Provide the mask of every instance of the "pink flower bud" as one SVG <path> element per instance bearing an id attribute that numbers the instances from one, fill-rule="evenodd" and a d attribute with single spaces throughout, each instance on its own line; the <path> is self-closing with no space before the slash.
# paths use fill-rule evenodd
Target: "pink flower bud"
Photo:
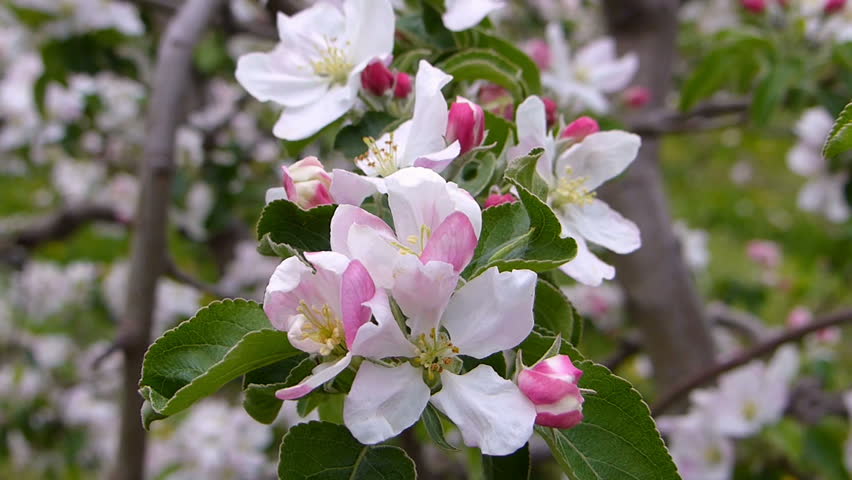
<path id="1" fill-rule="evenodd" d="M 824 7 L 824 13 L 829 14 L 835 13 L 841 10 L 845 7 L 846 0 L 826 0 Z"/>
<path id="2" fill-rule="evenodd" d="M 752 13 L 757 14 L 761 14 L 765 12 L 767 6 L 766 4 L 766 0 L 741 0 L 741 4 L 743 8 Z"/>
<path id="3" fill-rule="evenodd" d="M 507 203 L 513 203 L 519 201 L 514 195 L 510 193 L 503 194 L 495 193 L 491 193 L 484 203 L 484 208 L 487 208 Z"/>
<path id="4" fill-rule="evenodd" d="M 383 61 L 375 60 L 368 65 L 361 73 L 362 87 L 375 96 L 382 96 L 393 86 L 394 80 L 394 75 L 387 67 Z"/>
<path id="5" fill-rule="evenodd" d="M 479 89 L 478 96 L 479 102 L 485 109 L 494 114 L 502 117 L 508 120 L 512 121 L 514 116 L 514 105 L 510 93 L 504 88 L 498 85 L 492 84 L 486 84 Z"/>
<path id="6" fill-rule="evenodd" d="M 448 116 L 448 121 L 445 138 L 449 144 L 458 139 L 461 149 L 459 154 L 464 154 L 468 152 L 472 149 L 482 144 L 485 136 L 485 118 L 483 110 L 480 106 L 464 98 L 459 96 L 456 101 L 450 108 Z"/>
<path id="7" fill-rule="evenodd" d="M 399 99 L 403 99 L 408 97 L 412 90 L 412 84 L 411 77 L 409 74 L 402 72 L 398 72 L 395 78 L 394 97 Z"/>
<path id="8" fill-rule="evenodd" d="M 533 39 L 527 42 L 524 49 L 541 70 L 549 70 L 552 62 L 552 56 L 550 48 L 546 41 L 539 39 Z"/>
<path id="9" fill-rule="evenodd" d="M 526 368 L 519 374 L 517 379 L 519 388 L 535 406 L 537 415 L 535 423 L 539 425 L 564 429 L 574 427 L 583 420 L 582 407 L 584 399 L 578 386 L 579 380 L 584 373 L 575 367 L 567 355 L 557 355 L 541 362 L 530 368 Z"/>
<path id="10" fill-rule="evenodd" d="M 283 183 L 287 199 L 306 209 L 321 205 L 335 203 L 329 192 L 332 178 L 325 170 L 321 162 L 315 157 L 311 156 L 296 162 L 289 166 L 283 166 Z"/>
<path id="11" fill-rule="evenodd" d="M 752 240 L 747 245 L 747 256 L 756 263 L 766 268 L 771 269 L 777 267 L 781 260 L 781 252 L 779 246 L 774 242 L 763 240 Z"/>
<path id="12" fill-rule="evenodd" d="M 628 106 L 635 109 L 641 108 L 647 105 L 651 99 L 651 93 L 649 89 L 643 86 L 633 86 L 624 91 L 624 97 Z"/>
<path id="13" fill-rule="evenodd" d="M 587 116 L 583 116 L 578 118 L 565 127 L 559 138 L 569 138 L 578 141 L 582 141 L 587 136 L 601 130 L 597 121 Z"/>
<path id="14" fill-rule="evenodd" d="M 548 97 L 540 97 L 545 107 L 546 117 L 546 124 L 549 129 L 556 121 L 558 113 L 558 107 L 555 101 Z"/>

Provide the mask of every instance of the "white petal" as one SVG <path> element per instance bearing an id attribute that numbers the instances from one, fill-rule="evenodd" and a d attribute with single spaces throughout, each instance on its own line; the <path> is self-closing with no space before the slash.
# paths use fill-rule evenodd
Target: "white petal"
<path id="1" fill-rule="evenodd" d="M 606 97 L 594 86 L 576 82 L 569 81 L 553 87 L 560 99 L 560 102 L 569 106 L 572 111 L 577 112 L 587 109 L 597 114 L 604 114 L 609 111 L 610 105 Z"/>
<path id="2" fill-rule="evenodd" d="M 544 104 L 538 96 L 530 96 L 518 108 L 516 112 L 516 121 L 518 132 L 519 144 L 509 149 L 507 158 L 511 160 L 528 155 L 533 148 L 544 148 L 545 152 L 540 158 L 536 167 L 538 172 L 548 184 L 552 184 L 554 179 L 553 170 L 553 160 L 555 149 L 555 142 L 547 132 L 546 121 L 546 110 Z"/>
<path id="3" fill-rule="evenodd" d="M 338 204 L 346 204 L 358 206 L 368 197 L 376 193 L 386 193 L 386 189 L 384 184 L 384 180 L 380 178 L 368 177 L 340 169 L 334 169 L 332 173 L 332 184 L 330 190 L 330 194 Z"/>
<path id="4" fill-rule="evenodd" d="M 291 16 L 279 12 L 276 18 L 277 27 L 280 39 L 290 47 L 304 42 L 306 36 L 321 38 L 325 36 L 332 37 L 339 35 L 344 28 L 344 16 L 342 11 L 330 2 L 317 2 L 311 7 L 303 10 Z"/>
<path id="5" fill-rule="evenodd" d="M 392 51 L 394 42 L 395 20 L 393 9 L 388 0 L 347 0 L 344 4 L 344 10 L 346 19 L 345 36 L 350 45 L 349 50 L 349 58 L 359 71 L 375 58 L 388 56 Z"/>
<path id="6" fill-rule="evenodd" d="M 401 170 L 386 178 L 386 186 L 388 190 L 388 202 L 393 217 L 395 230 L 398 238 L 406 242 L 411 237 L 418 239 L 422 238 L 424 226 L 433 231 L 440 225 L 444 218 L 455 211 L 454 203 L 447 193 L 447 182 L 438 174 L 432 170 L 423 168 L 413 167 Z M 425 243 L 419 249 L 415 248 L 416 253 L 420 253 Z"/>
<path id="7" fill-rule="evenodd" d="M 453 211 L 458 211 L 464 213 L 470 220 L 477 238 L 479 237 L 481 231 L 482 221 L 482 214 L 479 205 L 473 197 L 465 190 L 453 182 L 448 182 L 446 187 L 449 196 L 453 204 Z"/>
<path id="8" fill-rule="evenodd" d="M 827 202 L 828 192 L 825 177 L 818 177 L 807 182 L 801 189 L 798 194 L 797 203 L 800 209 L 809 212 L 818 212 Z"/>
<path id="9" fill-rule="evenodd" d="M 580 143 L 573 146 L 557 159 L 557 176 L 563 176 L 567 168 L 571 168 L 570 177 L 582 177 L 586 179 L 583 185 L 588 190 L 592 191 L 605 182 L 623 172 L 636 158 L 641 142 L 641 138 L 634 134 L 616 130 L 595 133 L 588 136 Z"/>
<path id="10" fill-rule="evenodd" d="M 560 267 L 562 271 L 576 280 L 581 283 L 592 286 L 597 286 L 601 284 L 603 280 L 611 280 L 615 275 L 615 269 L 610 265 L 602 261 L 590 251 L 584 239 L 578 234 L 563 227 L 563 234 L 566 234 L 575 239 L 577 243 L 577 254 L 575 258 Z"/>
<path id="11" fill-rule="evenodd" d="M 395 320 L 387 302 L 387 298 L 383 291 L 379 291 L 374 299 L 363 304 L 371 309 L 376 321 L 367 323 L 360 327 L 353 342 L 351 350 L 354 354 L 370 358 L 379 359 L 396 356 L 409 358 L 415 356 L 415 347 L 406 337 Z"/>
<path id="12" fill-rule="evenodd" d="M 393 230 L 380 218 L 358 207 L 350 205 L 340 205 L 336 210 L 332 218 L 330 226 L 330 243 L 332 251 L 340 253 L 351 258 L 355 258 L 350 248 L 349 239 L 349 232 L 353 225 L 362 225 L 375 229 L 382 235 L 387 237 L 388 241 L 395 241 Z"/>
<path id="13" fill-rule="evenodd" d="M 832 128 L 834 121 L 830 113 L 822 107 L 814 107 L 805 111 L 795 127 L 795 132 L 804 143 L 816 151 L 820 151 L 827 136 Z"/>
<path id="14" fill-rule="evenodd" d="M 312 103 L 298 107 L 286 107 L 273 128 L 273 133 L 276 137 L 291 141 L 305 139 L 315 134 L 325 127 L 330 124 L 349 111 L 355 103 L 357 98 L 357 91 L 360 81 L 356 77 L 354 83 L 351 79 L 348 85 L 333 87 L 322 96 Z"/>
<path id="15" fill-rule="evenodd" d="M 400 147 L 401 158 L 405 159 L 406 166 L 412 165 L 417 158 L 443 150 L 447 146 L 444 140 L 448 119 L 448 106 L 440 90 L 452 80 L 451 76 L 434 67 L 424 60 L 421 59 L 415 81 L 415 105 L 410 130 L 405 135 L 405 145 Z"/>
<path id="16" fill-rule="evenodd" d="M 323 363 L 317 366 L 312 370 L 312 374 L 301 381 L 298 385 L 281 389 L 276 392 L 276 397 L 283 400 L 290 400 L 297 399 L 302 397 L 321 385 L 331 380 L 348 367 L 352 358 L 352 354 L 350 353 L 337 361 Z"/>
<path id="17" fill-rule="evenodd" d="M 508 455 L 520 448 L 527 442 L 532 434 L 536 415 L 535 408 L 514 383 L 499 376 L 490 366 L 481 365 L 464 375 L 457 375 L 445 371 L 441 376 L 443 388 L 432 397 L 432 403 L 445 414 L 457 425 L 467 446 L 480 448 L 484 455 Z"/>
<path id="18" fill-rule="evenodd" d="M 310 72 L 304 72 L 292 71 L 286 68 L 287 64 L 284 59 L 288 52 L 279 47 L 268 53 L 251 53 L 241 56 L 238 61 L 235 75 L 239 83 L 253 96 L 263 102 L 270 100 L 285 106 L 294 107 L 303 106 L 318 101 L 328 90 L 328 82 Z"/>
<path id="19" fill-rule="evenodd" d="M 446 13 L 442 16 L 443 22 L 447 29 L 454 31 L 463 31 L 475 26 L 481 22 L 487 15 L 493 11 L 503 7 L 506 2 L 499 0 L 446 0 Z"/>
<path id="20" fill-rule="evenodd" d="M 452 298 L 445 312 L 441 322 L 449 333 L 451 341 L 459 348 L 462 354 L 483 358 L 493 353 L 516 346 L 528 336 L 533 326 L 533 306 L 537 276 L 534 272 L 527 270 L 517 270 L 500 273 L 496 267 L 492 267 L 460 288 Z"/>
<path id="21" fill-rule="evenodd" d="M 550 22 L 546 28 L 546 39 L 551 51 L 552 67 L 556 83 L 561 83 L 572 77 L 570 62 L 571 55 L 561 25 L 555 22 Z"/>
<path id="22" fill-rule="evenodd" d="M 602 64 L 611 62 L 615 59 L 616 53 L 616 49 L 615 40 L 610 37 L 604 37 L 588 43 L 577 51 L 575 62 L 580 68 L 593 68 Z"/>
<path id="23" fill-rule="evenodd" d="M 825 167 L 825 160 L 822 155 L 820 150 L 814 149 L 805 143 L 801 142 L 793 147 L 787 154 L 787 163 L 790 170 L 797 174 L 805 176 L 810 176 L 815 175 L 823 171 Z"/>
<path id="24" fill-rule="evenodd" d="M 265 200 L 267 204 L 273 202 L 271 201 L 282 199 L 286 200 L 288 197 L 286 191 L 283 187 L 274 187 L 276 188 L 271 188 L 267 190 Z"/>
<path id="25" fill-rule="evenodd" d="M 418 258 L 408 255 L 400 259 L 395 275 L 395 279 L 392 296 L 408 319 L 407 323 L 410 328 L 412 336 L 430 332 L 432 328 L 437 328 L 442 315 L 458 282 L 458 275 L 451 264 L 439 261 L 428 262 L 425 266 Z"/>
<path id="26" fill-rule="evenodd" d="M 588 205 L 566 205 L 562 210 L 562 217 L 564 222 L 571 225 L 574 230 L 587 240 L 621 254 L 633 252 L 641 246 L 640 232 L 636 225 L 611 208 L 603 201 L 594 198 Z"/>
<path id="27" fill-rule="evenodd" d="M 344 405 L 344 423 L 356 439 L 365 444 L 375 444 L 397 435 L 417 421 L 429 400 L 430 389 L 423 381 L 421 371 L 406 363 L 394 368 L 380 367 L 365 360 L 360 367 Z"/>
<path id="28" fill-rule="evenodd" d="M 368 271 L 378 287 L 383 288 L 392 288 L 395 281 L 394 275 L 397 263 L 402 255 L 398 247 L 393 245 L 397 240 L 367 225 L 355 224 L 349 230 L 347 241 L 348 247 L 352 258 L 360 260 Z"/>
<path id="29" fill-rule="evenodd" d="M 616 92 L 624 89 L 629 85 L 635 74 L 638 69 L 639 63 L 638 56 L 631 52 L 616 60 L 598 65 L 591 70 L 589 83 L 603 92 L 610 93 Z"/>
<path id="30" fill-rule="evenodd" d="M 792 382 L 799 370 L 800 363 L 798 349 L 790 344 L 779 348 L 773 356 L 767 367 L 766 374 L 768 383 L 773 384 L 783 384 L 787 386 Z"/>
<path id="31" fill-rule="evenodd" d="M 461 148 L 458 139 L 442 150 L 422 155 L 416 158 L 413 165 L 419 167 L 428 168 L 437 172 L 442 172 L 454 159 L 458 157 Z"/>

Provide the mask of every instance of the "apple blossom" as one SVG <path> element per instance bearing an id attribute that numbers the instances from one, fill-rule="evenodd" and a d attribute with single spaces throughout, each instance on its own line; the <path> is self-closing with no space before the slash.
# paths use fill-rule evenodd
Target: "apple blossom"
<path id="1" fill-rule="evenodd" d="M 558 104 L 552 99 L 548 97 L 540 97 L 545 106 L 546 118 L 546 122 L 548 129 L 555 124 L 558 118 Z"/>
<path id="2" fill-rule="evenodd" d="M 527 41 L 524 47 L 525 52 L 535 61 L 540 70 L 549 70 L 551 63 L 551 53 L 550 48 L 546 41 L 539 38 L 538 38 Z"/>
<path id="3" fill-rule="evenodd" d="M 564 233 L 576 240 L 578 248 L 576 257 L 561 267 L 562 271 L 582 283 L 589 285 L 598 285 L 605 279 L 612 279 L 615 274 L 614 268 L 602 261 L 589 250 L 587 241 L 600 245 L 617 253 L 629 253 L 641 247 L 640 233 L 636 225 L 613 210 L 604 202 L 596 198 L 594 190 L 603 183 L 623 172 L 636 157 L 641 141 L 637 135 L 621 131 L 610 131 L 591 133 L 581 141 L 572 145 L 556 159 L 556 142 L 546 129 L 545 107 L 539 98 L 533 96 L 524 101 L 517 110 L 517 122 L 519 145 L 509 151 L 511 159 L 526 154 L 532 149 L 539 147 L 545 149 L 536 166 L 537 171 L 550 186 L 549 201 L 560 220 Z"/>
<path id="4" fill-rule="evenodd" d="M 560 25 L 552 23 L 547 26 L 546 34 L 552 53 L 552 68 L 541 76 L 543 84 L 554 91 L 560 104 L 574 111 L 589 109 L 597 113 L 606 113 L 609 109 L 609 103 L 604 94 L 617 92 L 627 87 L 638 68 L 638 56 L 634 53 L 628 53 L 620 58 L 616 58 L 615 41 L 611 38 L 604 38 L 594 41 L 577 51 L 576 55 L 572 58 Z"/>
<path id="5" fill-rule="evenodd" d="M 460 154 L 464 154 L 468 152 L 472 149 L 481 145 L 485 138 L 485 118 L 483 108 L 463 97 L 459 96 L 449 110 L 447 126 L 445 138 L 447 142 L 453 142 L 458 140 L 460 145 Z"/>
<path id="6" fill-rule="evenodd" d="M 673 231 L 679 242 L 683 257 L 687 265 L 694 271 L 702 271 L 708 266 L 710 259 L 710 254 L 708 246 L 708 235 L 707 231 L 689 228 L 683 221 L 676 221 L 673 226 Z"/>
<path id="7" fill-rule="evenodd" d="M 267 190 L 266 203 L 276 199 L 286 199 L 306 209 L 321 205 L 332 204 L 334 200 L 329 191 L 332 183 L 332 178 L 325 170 L 323 165 L 315 156 L 310 156 L 296 162 L 289 166 L 282 166 L 284 186 Z"/>
<path id="8" fill-rule="evenodd" d="M 384 61 L 378 60 L 373 60 L 361 73 L 361 80 L 363 88 L 375 96 L 383 96 L 393 86 L 394 80 L 394 75 L 387 67 Z"/>
<path id="9" fill-rule="evenodd" d="M 735 451 L 733 442 L 719 431 L 711 412 L 692 412 L 688 414 L 675 417 L 660 417 L 657 422 L 661 431 L 668 436 L 668 443 L 672 457 L 683 480 L 731 480 L 735 459 Z"/>
<path id="10" fill-rule="evenodd" d="M 517 380 L 519 388 L 524 394 L 535 406 L 537 414 L 535 423 L 544 426 L 565 429 L 574 427 L 583 420 L 582 407 L 584 400 L 578 384 L 583 372 L 575 367 L 567 355 L 557 355 L 539 362 L 531 367 L 523 369 L 519 374 Z"/>
<path id="11" fill-rule="evenodd" d="M 752 261 L 765 268 L 770 269 L 776 268 L 781 263 L 781 253 L 780 248 L 777 243 L 766 240 L 752 240 L 747 245 L 747 255 Z"/>
<path id="12" fill-rule="evenodd" d="M 824 10 L 826 14 L 831 14 L 842 10 L 846 4 L 846 0 L 826 0 Z"/>
<path id="13" fill-rule="evenodd" d="M 442 17 L 443 22 L 447 29 L 454 31 L 462 31 L 473 27 L 478 24 L 490 13 L 505 6 L 505 1 L 501 0 L 446 0 L 446 11 Z"/>
<path id="14" fill-rule="evenodd" d="M 288 338 L 293 346 L 308 353 L 319 355 L 323 360 L 310 375 L 297 385 L 279 390 L 276 394 L 279 399 L 287 400 L 300 398 L 334 377 L 348 367 L 357 348 L 357 336 L 361 327 L 368 323 L 373 312 L 390 310 L 383 290 L 378 289 L 361 263 L 334 252 L 312 252 L 305 254 L 305 258 L 314 266 L 315 272 L 298 257 L 287 258 L 277 267 L 268 284 L 264 300 L 264 310 L 273 326 L 288 333 Z"/>
<path id="15" fill-rule="evenodd" d="M 415 352 L 393 366 L 384 366 L 365 361 L 361 365 L 344 404 L 344 423 L 361 443 L 374 444 L 396 435 L 417 421 L 429 401 L 457 425 L 466 445 L 479 448 L 486 455 L 507 455 L 522 447 L 532 435 L 536 409 L 514 383 L 499 376 L 490 366 L 482 364 L 464 374 L 460 373 L 462 362 L 458 355 L 466 355 L 479 359 L 515 346 L 527 337 L 533 326 L 532 310 L 536 275 L 527 269 L 500 273 L 495 266 L 465 284 L 454 293 L 420 288 L 416 293 L 431 298 L 431 303 L 447 305 L 436 320 L 419 317 L 401 306 L 411 328 L 410 337 L 400 340 L 400 330 L 388 332 L 382 342 L 397 351 L 409 346 Z M 375 355 L 391 356 L 390 350 L 376 350 Z M 431 392 L 440 385 L 436 394 Z"/>
<path id="16" fill-rule="evenodd" d="M 300 140 L 311 136 L 346 113 L 355 105 L 361 85 L 361 73 L 372 60 L 385 58 L 392 52 L 394 29 L 394 12 L 388 0 L 346 0 L 340 9 L 328 3 L 320 2 L 292 16 L 279 13 L 277 18 L 280 43 L 269 53 L 250 53 L 239 58 L 236 73 L 237 80 L 253 96 L 262 101 L 272 101 L 285 107 L 272 133 L 286 140 Z"/>
<path id="17" fill-rule="evenodd" d="M 625 297 L 624 293 L 618 285 L 612 282 L 606 282 L 596 286 L 591 286 L 579 284 L 562 287 L 562 291 L 579 313 L 592 321 L 597 328 L 604 332 L 611 332 L 620 328 L 624 324 L 623 311 Z"/>

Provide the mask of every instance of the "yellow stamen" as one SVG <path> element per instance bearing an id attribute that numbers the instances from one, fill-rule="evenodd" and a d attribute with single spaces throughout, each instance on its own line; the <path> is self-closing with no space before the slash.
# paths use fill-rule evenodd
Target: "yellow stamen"
<path id="1" fill-rule="evenodd" d="M 572 171 L 571 167 L 566 167 L 565 176 L 560 178 L 556 187 L 552 192 L 553 203 L 556 208 L 570 204 L 581 205 L 579 206 L 590 204 L 596 196 L 595 192 L 588 190 L 584 185 L 588 177 L 572 177 Z"/>
<path id="2" fill-rule="evenodd" d="M 320 59 L 310 62 L 316 74 L 320 76 L 327 77 L 331 79 L 332 84 L 338 84 L 345 85 L 354 66 L 348 60 L 344 50 L 336 45 L 337 38 L 331 38 L 325 37 L 325 47 L 319 49 Z"/>
<path id="3" fill-rule="evenodd" d="M 343 328 L 342 321 L 338 318 L 330 307 L 326 304 L 319 307 L 315 306 L 309 306 L 305 301 L 301 301 L 296 311 L 304 316 L 307 321 L 302 325 L 301 331 L 303 340 L 307 339 L 321 345 L 320 354 L 325 356 L 331 354 L 336 348 L 344 343 Z"/>

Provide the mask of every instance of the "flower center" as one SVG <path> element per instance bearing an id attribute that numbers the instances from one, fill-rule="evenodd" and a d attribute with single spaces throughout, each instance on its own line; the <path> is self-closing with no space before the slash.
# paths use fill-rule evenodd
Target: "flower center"
<path id="1" fill-rule="evenodd" d="M 589 83 L 591 76 L 589 71 L 585 68 L 580 67 L 575 70 L 574 74 L 577 81 L 581 83 Z"/>
<path id="2" fill-rule="evenodd" d="M 572 171 L 571 167 L 566 167 L 566 176 L 559 178 L 556 188 L 552 191 L 553 202 L 555 207 L 559 207 L 570 204 L 581 205 L 579 206 L 590 204 L 595 198 L 595 192 L 588 190 L 584 185 L 588 177 L 572 177 Z"/>
<path id="3" fill-rule="evenodd" d="M 753 421 L 757 416 L 758 412 L 758 408 L 757 404 L 753 401 L 747 401 L 743 407 L 743 417 L 748 421 Z"/>
<path id="4" fill-rule="evenodd" d="M 319 60 L 314 60 L 310 62 L 316 75 L 329 78 L 332 84 L 338 84 L 342 85 L 346 84 L 349 75 L 352 70 L 353 66 L 348 60 L 344 50 L 337 46 L 337 37 L 325 37 L 325 45 L 319 48 Z M 344 44 L 349 46 L 349 41 Z"/>
<path id="5" fill-rule="evenodd" d="M 320 354 L 324 356 L 331 354 L 337 347 L 343 344 L 344 339 L 342 322 L 335 314 L 333 310 L 326 304 L 319 306 L 309 306 L 306 302 L 302 300 L 297 308 L 297 312 L 303 315 L 307 321 L 302 326 L 301 332 L 303 340 L 307 339 L 321 345 Z"/>
<path id="6" fill-rule="evenodd" d="M 386 177 L 394 173 L 398 170 L 398 162 L 397 158 L 398 150 L 398 146 L 394 140 L 394 134 L 392 131 L 386 140 L 382 141 L 378 141 L 372 137 L 364 137 L 363 140 L 369 149 L 355 160 L 359 161 L 365 161 L 367 165 L 376 170 L 381 176 Z"/>
<path id="7" fill-rule="evenodd" d="M 447 368 L 453 365 L 459 350 L 450 340 L 448 334 L 444 332 L 437 332 L 434 327 L 429 334 L 420 334 L 416 339 L 414 343 L 416 348 L 415 356 L 412 361 L 417 366 L 423 368 L 430 379 L 441 373 Z"/>
<path id="8" fill-rule="evenodd" d="M 406 238 L 406 244 L 398 242 L 392 242 L 391 245 L 397 248 L 401 254 L 406 255 L 410 254 L 413 255 L 418 256 L 422 253 L 432 234 L 431 229 L 425 224 L 421 226 L 419 237 L 416 235 L 411 235 Z"/>
<path id="9" fill-rule="evenodd" d="M 715 465 L 721 463 L 723 459 L 723 455 L 719 448 L 711 446 L 704 450 L 704 457 L 706 462 L 711 465 Z"/>

